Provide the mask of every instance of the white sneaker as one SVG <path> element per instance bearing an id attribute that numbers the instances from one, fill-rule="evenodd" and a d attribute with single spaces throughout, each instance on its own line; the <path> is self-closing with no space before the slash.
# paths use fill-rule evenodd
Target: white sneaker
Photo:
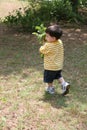
<path id="1" fill-rule="evenodd" d="M 70 84 L 66 82 L 64 86 L 62 86 L 63 93 L 62 94 L 63 96 L 69 93 L 70 85 Z"/>
<path id="2" fill-rule="evenodd" d="M 47 87 L 46 89 L 46 93 L 47 92 L 51 94 L 54 94 L 55 92 L 55 91 L 54 87 Z"/>

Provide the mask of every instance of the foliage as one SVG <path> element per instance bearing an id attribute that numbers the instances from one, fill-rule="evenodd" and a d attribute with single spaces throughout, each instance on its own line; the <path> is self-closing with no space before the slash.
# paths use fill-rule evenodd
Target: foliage
<path id="1" fill-rule="evenodd" d="M 87 7 L 87 0 L 80 0 L 80 5 L 83 7 Z"/>
<path id="2" fill-rule="evenodd" d="M 40 25 L 42 23 L 45 25 L 49 24 L 51 22 L 56 22 L 54 21 L 58 22 L 62 20 L 63 21 L 79 23 L 79 22 L 86 23 L 86 19 L 85 16 L 84 16 L 79 13 L 73 11 L 72 6 L 70 2 L 70 0 L 66 0 L 66 3 L 65 0 L 50 0 L 52 1 L 46 0 L 37 0 L 39 1 L 35 0 L 36 1 L 32 0 L 29 0 L 29 6 L 24 8 L 23 11 L 21 8 L 17 10 L 16 10 L 12 13 L 9 14 L 9 16 L 5 17 L 4 22 L 5 23 L 8 25 L 20 27 L 24 30 L 28 31 L 30 32 L 35 31 L 35 27 Z M 83 0 L 82 0 L 78 3 L 81 3 L 81 5 L 87 1 Z"/>
<path id="3" fill-rule="evenodd" d="M 42 23 L 40 26 L 36 26 L 35 29 L 37 32 L 33 32 L 32 34 L 36 35 L 38 39 L 40 44 L 43 44 L 45 37 L 45 32 L 46 28 Z"/>
<path id="4" fill-rule="evenodd" d="M 32 34 L 34 34 L 37 38 L 40 44 L 43 44 L 45 40 L 45 32 L 46 28 L 42 23 L 40 26 L 36 26 L 35 29 L 37 32 L 33 32 Z M 44 56 L 42 53 L 41 55 L 42 59 Z"/>
<path id="5" fill-rule="evenodd" d="M 21 27 L 26 30 L 27 28 L 27 31 L 30 31 L 34 29 L 36 25 L 41 23 L 41 19 L 40 21 L 39 17 L 34 17 L 36 16 L 36 12 L 35 8 L 27 7 L 25 7 L 23 11 L 25 12 L 22 12 L 21 7 L 19 10 L 15 10 L 13 13 L 15 14 L 11 14 L 10 12 L 9 16 L 5 17 L 4 22 L 5 23 L 8 25 L 13 25 L 14 26 L 15 25 Z"/>

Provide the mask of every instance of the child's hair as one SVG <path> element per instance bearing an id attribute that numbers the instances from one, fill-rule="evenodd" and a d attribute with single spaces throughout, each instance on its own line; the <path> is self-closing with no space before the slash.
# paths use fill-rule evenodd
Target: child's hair
<path id="1" fill-rule="evenodd" d="M 52 25 L 47 28 L 45 32 L 49 34 L 51 36 L 57 38 L 55 39 L 60 39 L 60 37 L 61 37 L 63 32 L 62 31 L 60 27 L 56 24 L 54 25 Z"/>

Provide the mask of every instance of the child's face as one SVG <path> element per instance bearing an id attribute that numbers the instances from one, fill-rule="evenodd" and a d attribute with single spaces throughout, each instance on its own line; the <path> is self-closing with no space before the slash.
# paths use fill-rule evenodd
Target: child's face
<path id="1" fill-rule="evenodd" d="M 57 40 L 56 38 L 51 36 L 47 33 L 46 32 L 45 40 L 48 42 L 53 42 Z"/>

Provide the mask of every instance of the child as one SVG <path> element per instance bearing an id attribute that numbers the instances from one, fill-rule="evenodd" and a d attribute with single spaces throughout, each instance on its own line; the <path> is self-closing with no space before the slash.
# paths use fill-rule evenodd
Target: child
<path id="1" fill-rule="evenodd" d="M 70 84 L 65 81 L 61 74 L 63 68 L 64 54 L 64 50 L 62 41 L 60 39 L 62 35 L 62 32 L 61 27 L 60 29 L 58 25 L 52 25 L 48 27 L 45 32 L 46 32 L 46 35 L 45 40 L 47 41 L 44 45 L 40 47 L 40 51 L 43 55 L 44 53 L 44 82 L 48 84 L 47 88 L 46 89 L 47 92 L 51 94 L 54 94 L 55 92 L 54 85 L 53 87 L 53 82 L 55 79 L 59 79 L 58 80 L 62 86 L 62 94 L 63 96 L 69 93 Z"/>

